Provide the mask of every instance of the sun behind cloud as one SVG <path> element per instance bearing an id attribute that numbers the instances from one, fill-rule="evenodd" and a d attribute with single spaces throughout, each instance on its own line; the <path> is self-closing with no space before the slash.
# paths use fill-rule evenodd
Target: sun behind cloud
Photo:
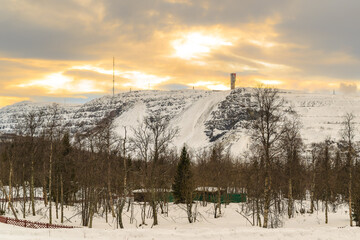
<path id="1" fill-rule="evenodd" d="M 220 37 L 211 35 L 207 35 L 197 32 L 193 32 L 186 35 L 186 36 L 179 39 L 173 40 L 172 45 L 175 51 L 174 56 L 179 58 L 188 60 L 193 59 L 199 58 L 211 52 L 212 48 L 213 50 L 222 46 L 231 46 L 232 43 Z"/>

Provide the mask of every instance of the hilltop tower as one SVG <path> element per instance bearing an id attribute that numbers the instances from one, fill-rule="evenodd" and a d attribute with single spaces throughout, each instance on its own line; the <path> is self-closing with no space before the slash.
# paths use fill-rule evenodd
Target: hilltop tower
<path id="1" fill-rule="evenodd" d="M 231 90 L 235 89 L 236 77 L 236 73 L 232 73 L 230 74 L 231 78 Z"/>

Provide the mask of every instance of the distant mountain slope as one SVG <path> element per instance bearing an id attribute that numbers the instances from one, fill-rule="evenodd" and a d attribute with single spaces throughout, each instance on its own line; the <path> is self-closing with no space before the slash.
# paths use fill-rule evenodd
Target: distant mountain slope
<path id="1" fill-rule="evenodd" d="M 207 147 L 218 141 L 222 141 L 230 147 L 232 153 L 238 154 L 247 149 L 249 142 L 245 125 L 249 119 L 248 109 L 254 106 L 251 95 L 252 89 L 239 88 L 232 91 L 207 91 L 193 90 L 171 91 L 137 91 L 121 93 L 114 97 L 106 96 L 96 99 L 82 105 L 60 105 L 61 113 L 63 117 L 62 123 L 72 133 L 80 130 L 85 131 L 94 127 L 96 123 L 106 116 L 111 115 L 118 135 L 123 135 L 125 125 L 128 130 L 128 136 L 132 134 L 130 128 L 136 128 L 145 116 L 152 114 L 160 114 L 168 116 L 171 127 L 179 127 L 179 135 L 174 141 L 174 145 L 179 148 L 184 144 L 195 149 Z M 356 96 L 349 96 L 303 93 L 292 91 L 286 91 L 279 94 L 286 100 L 286 108 L 291 108 L 299 114 L 303 125 L 302 132 L 305 143 L 322 141 L 327 137 L 338 139 L 341 126 L 342 116 L 347 112 L 355 113 L 357 125 L 360 123 L 360 98 Z M 22 102 L 0 109 L 0 132 L 14 132 L 17 122 L 21 122 L 23 114 L 32 111 L 43 111 L 47 115 L 50 104 L 27 102 Z"/>

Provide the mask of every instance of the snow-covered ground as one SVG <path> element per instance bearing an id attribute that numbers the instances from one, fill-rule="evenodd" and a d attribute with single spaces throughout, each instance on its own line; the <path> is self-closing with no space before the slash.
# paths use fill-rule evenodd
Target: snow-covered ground
<path id="1" fill-rule="evenodd" d="M 360 239 L 360 228 L 355 227 L 349 228 L 347 209 L 347 205 L 340 205 L 334 213 L 332 207 L 329 216 L 329 224 L 324 224 L 324 213 L 320 204 L 318 211 L 313 214 L 304 214 L 296 213 L 294 218 L 289 221 L 286 217 L 280 218 L 284 225 L 280 228 L 274 229 L 263 229 L 255 226 L 251 226 L 249 222 L 237 212 L 243 208 L 242 204 L 231 204 L 226 207 L 222 206 L 222 217 L 215 219 L 213 218 L 214 204 L 209 204 L 205 207 L 198 206 L 199 217 L 197 223 L 189 224 L 187 221 L 186 214 L 183 206 L 170 204 L 168 217 L 164 214 L 159 214 L 159 225 L 151 228 L 152 218 L 146 218 L 147 226 L 140 226 L 140 209 L 138 205 L 135 205 L 134 215 L 136 219 L 133 224 L 129 224 L 130 213 L 125 211 L 123 218 L 125 229 L 117 229 L 115 220 L 109 215 L 109 223 L 106 223 L 104 216 L 95 215 L 93 229 L 85 228 L 81 228 L 80 215 L 77 214 L 79 210 L 75 207 L 69 207 L 65 209 L 65 224 L 80 227 L 75 229 L 28 229 L 4 224 L 0 224 L 0 239 L 12 239 L 16 240 L 29 239 L 70 239 L 158 239 L 225 239 L 330 239 Z M 36 217 L 28 216 L 28 220 L 47 222 L 47 209 L 42 206 L 41 202 L 37 202 L 38 215 Z M 307 204 L 303 203 L 306 209 Z M 10 212 L 6 216 L 11 216 Z M 55 219 L 55 223 L 60 221 Z M 297 206 L 300 207 L 298 202 Z"/>
<path id="2" fill-rule="evenodd" d="M 320 228 L 306 228 L 300 229 L 296 228 L 276 229 L 247 228 L 241 227 L 224 227 L 220 229 L 211 227 L 201 228 L 193 226 L 191 227 L 183 227 L 164 229 L 138 229 L 134 230 L 130 229 L 120 230 L 77 229 L 66 230 L 60 229 L 55 230 L 33 229 L 25 229 L 13 226 L 1 224 L 0 227 L 0 235 L 1 239 L 22 240 L 36 240 L 59 239 L 69 240 L 86 239 L 95 239 L 99 240 L 114 239 L 118 239 L 157 240 L 186 240 L 190 239 L 207 240 L 220 239 L 218 240 L 239 239 L 247 239 L 251 240 L 264 239 L 271 240 L 294 239 L 321 240 L 319 239 L 336 240 L 354 240 L 359 239 L 360 235 L 359 229 L 353 228 L 344 228 L 340 229 L 332 227 Z"/>

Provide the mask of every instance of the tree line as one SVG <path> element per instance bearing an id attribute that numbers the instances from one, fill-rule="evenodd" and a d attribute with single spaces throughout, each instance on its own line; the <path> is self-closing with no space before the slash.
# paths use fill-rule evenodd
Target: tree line
<path id="1" fill-rule="evenodd" d="M 222 217 L 222 209 L 227 203 L 221 200 L 225 192 L 246 192 L 247 201 L 238 212 L 240 217 L 245 217 L 251 224 L 267 228 L 281 226 L 283 215 L 293 219 L 296 213 L 313 213 L 323 208 L 326 224 L 329 220 L 328 213 L 336 210 L 339 204 L 347 203 L 349 207 L 349 224 L 359 226 L 360 208 L 360 164 L 358 160 L 358 145 L 354 140 L 357 133 L 353 115 L 349 113 L 344 116 L 339 141 L 325 139 L 321 142 L 308 145 L 304 144 L 301 135 L 301 123 L 295 111 L 286 107 L 277 90 L 272 88 L 255 88 L 252 97 L 257 107 L 247 109 L 251 119 L 246 126 L 251 144 L 248 151 L 240 156 L 232 156 L 227 145 L 220 142 L 208 148 L 196 151 L 184 145 L 180 153 L 172 147 L 171 143 L 178 133 L 178 129 L 169 126 L 169 118 L 158 113 L 150 114 L 134 129 L 123 128 L 123 137 L 116 136 L 111 114 L 96 124 L 96 128 L 86 131 L 79 129 L 78 133 L 70 136 L 57 105 L 53 105 L 46 116 L 41 110 L 26 113 L 22 121 L 18 123 L 17 132 L 11 139 L 2 141 L 0 145 L 0 190 L 8 201 L 0 206 L 0 213 L 4 213 L 8 207 L 16 218 L 19 211 L 24 219 L 28 212 L 33 215 L 37 215 L 35 193 L 37 189 L 42 189 L 42 197 L 45 206 L 49 208 L 49 224 L 55 218 L 65 222 L 64 207 L 70 205 L 78 207 L 83 226 L 92 227 L 95 214 L 103 215 L 108 222 L 109 217 L 116 218 L 119 229 L 124 227 L 123 220 L 124 211 L 130 212 L 130 223 L 134 221 L 132 195 L 135 189 L 143 195 L 141 203 L 141 225 L 147 224 L 150 210 L 153 227 L 158 224 L 158 214 L 168 215 L 169 190 L 172 189 L 176 204 L 184 205 L 190 223 L 197 221 L 197 206 L 209 204 L 204 197 L 202 202 L 194 201 L 195 190 L 206 192 L 208 187 L 212 189 L 214 196 L 214 218 Z M 22 199 L 20 209 L 14 209 L 14 200 L 18 194 Z M 306 199 L 310 199 L 310 206 L 306 206 Z M 55 213 L 51 212 L 54 204 Z"/>

